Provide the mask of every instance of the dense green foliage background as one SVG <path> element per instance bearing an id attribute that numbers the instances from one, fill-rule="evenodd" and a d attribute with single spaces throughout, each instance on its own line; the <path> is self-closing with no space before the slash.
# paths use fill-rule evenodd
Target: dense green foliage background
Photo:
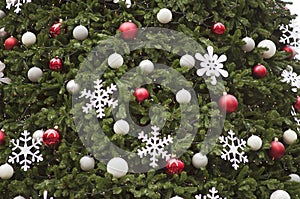
<path id="1" fill-rule="evenodd" d="M 290 109 L 295 100 L 297 93 L 292 93 L 290 86 L 280 81 L 280 72 L 289 64 L 296 67 L 300 63 L 286 58 L 287 54 L 279 50 L 272 59 L 264 60 L 261 55 L 262 49 L 257 49 L 247 54 L 241 50 L 242 38 L 246 36 L 252 37 L 257 43 L 264 39 L 272 39 L 280 49 L 278 24 L 288 24 L 291 17 L 280 0 L 271 1 L 261 0 L 216 0 L 212 1 L 200 0 L 155 0 L 133 1 L 132 7 L 127 9 L 124 3 L 116 4 L 109 1 L 89 0 L 71 1 L 35 0 L 22 6 L 22 11 L 18 14 L 5 9 L 5 1 L 0 1 L 0 8 L 6 12 L 7 16 L 0 20 L 0 26 L 20 41 L 23 33 L 30 31 L 37 35 L 37 44 L 27 47 L 21 44 L 9 52 L 0 45 L 0 60 L 6 64 L 5 75 L 13 80 L 11 85 L 0 85 L 0 125 L 7 134 L 6 144 L 0 147 L 0 164 L 6 163 L 11 150 L 9 140 L 18 138 L 21 132 L 26 129 L 33 133 L 35 130 L 52 128 L 57 125 L 63 138 L 59 146 L 54 149 L 43 146 L 41 150 L 44 158 L 43 162 L 37 163 L 27 172 L 21 171 L 18 165 L 13 165 L 16 174 L 9 180 L 0 180 L 0 198 L 8 199 L 19 195 L 36 198 L 45 190 L 56 198 L 167 198 L 178 195 L 189 199 L 200 193 L 208 193 L 208 189 L 215 185 L 221 196 L 229 198 L 267 199 L 274 190 L 281 189 L 286 190 L 293 199 L 299 198 L 300 188 L 299 183 L 288 181 L 290 173 L 300 173 L 300 146 L 299 142 L 286 147 L 286 154 L 280 161 L 273 161 L 268 155 L 269 143 L 277 136 L 281 141 L 283 131 L 289 128 L 296 130 L 296 124 L 290 114 Z M 227 92 L 236 96 L 239 102 L 238 111 L 226 116 L 224 134 L 230 129 L 234 130 L 240 138 L 247 139 L 251 134 L 259 135 L 263 140 L 263 148 L 256 153 L 246 149 L 250 162 L 234 171 L 229 163 L 220 159 L 221 146 L 217 145 L 213 151 L 208 154 L 209 163 L 205 169 L 195 169 L 191 163 L 192 156 L 199 151 L 209 124 L 210 107 L 217 105 L 210 100 L 206 85 L 195 73 L 196 69 L 188 70 L 180 68 L 178 56 L 152 49 L 131 52 L 124 57 L 124 67 L 116 72 L 108 69 L 102 77 L 108 84 L 120 77 L 128 70 L 138 65 L 141 60 L 149 58 L 155 63 L 163 63 L 176 69 L 195 85 L 195 90 L 199 95 L 200 121 L 194 143 L 180 158 L 185 164 L 185 170 L 179 175 L 169 175 L 163 170 L 137 174 L 129 174 L 118 180 L 106 172 L 106 165 L 98 161 L 94 170 L 84 172 L 80 170 L 79 160 L 82 156 L 90 154 L 82 144 L 75 129 L 71 112 L 72 104 L 72 97 L 66 90 L 65 85 L 70 79 L 74 79 L 86 55 L 101 41 L 116 34 L 121 23 L 131 20 L 140 27 L 164 27 L 182 32 L 199 42 L 205 50 L 208 45 L 213 45 L 216 54 L 226 54 L 228 58 L 225 67 L 229 73 L 229 77 L 224 79 Z M 140 125 L 149 123 L 148 109 L 155 103 L 161 103 L 170 114 L 163 133 L 167 133 L 180 121 L 179 107 L 170 91 L 166 88 L 151 84 L 147 86 L 152 100 L 148 100 L 141 104 L 136 103 L 131 95 L 130 110 L 135 122 Z M 100 122 L 108 137 L 118 144 L 131 150 L 140 144 L 139 140 L 128 137 L 115 136 L 112 129 L 114 121 L 107 109 L 107 116 Z M 81 42 L 72 38 L 72 30 L 79 24 L 86 26 L 89 31 L 89 38 Z M 163 25 L 157 21 L 156 15 L 160 8 L 172 9 L 173 19 L 171 23 Z M 38 83 L 31 83 L 27 77 L 27 70 L 33 66 L 42 68 L 44 75 Z M 268 75 L 262 79 L 253 79 L 251 70 L 259 62 L 267 67 Z M 64 70 L 60 72 L 51 71 L 48 67 L 49 60 L 56 56 L 62 57 L 64 64 Z M 59 19 L 63 20 L 63 32 L 55 38 L 49 38 L 49 27 Z M 227 30 L 224 35 L 214 35 L 209 28 L 217 21 L 224 23 Z M 4 43 L 5 38 L 1 38 L 0 43 Z M 125 145 L 129 139 L 131 146 Z"/>

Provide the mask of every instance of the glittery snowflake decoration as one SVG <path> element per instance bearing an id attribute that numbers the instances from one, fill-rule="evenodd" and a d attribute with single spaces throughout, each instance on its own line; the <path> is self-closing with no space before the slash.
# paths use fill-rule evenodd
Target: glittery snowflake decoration
<path id="1" fill-rule="evenodd" d="M 221 156 L 222 159 L 230 161 L 232 163 L 232 167 L 236 170 L 238 169 L 239 165 L 239 163 L 247 163 L 248 161 L 248 159 L 244 152 L 244 148 L 246 147 L 246 141 L 242 139 L 237 139 L 239 138 L 235 137 L 235 133 L 231 130 L 227 133 L 230 134 L 226 137 L 224 136 L 220 136 L 219 139 L 221 144 L 222 144 L 223 148 Z"/>
<path id="2" fill-rule="evenodd" d="M 120 1 L 125 1 L 125 4 L 127 8 L 130 8 L 132 4 L 131 1 L 132 0 L 122 0 Z M 119 3 L 120 0 L 113 0 L 114 3 Z"/>
<path id="3" fill-rule="evenodd" d="M 22 10 L 21 9 L 20 7 L 25 3 L 29 3 L 32 1 L 30 0 L 6 0 L 6 8 L 10 10 L 12 8 L 10 7 L 14 7 L 17 8 L 13 11 L 16 13 L 18 13 Z"/>
<path id="4" fill-rule="evenodd" d="M 40 153 L 39 148 L 42 142 L 38 141 L 34 141 L 27 130 L 23 130 L 25 131 L 21 133 L 21 137 L 17 140 L 13 139 L 12 138 L 11 143 L 14 147 L 12 148 L 12 152 L 11 156 L 9 156 L 8 162 L 14 164 L 15 162 L 21 165 L 21 170 L 22 168 L 25 172 L 26 171 L 30 168 L 30 165 L 34 162 L 38 162 L 43 161 L 43 159 L 42 154 L 38 154 Z"/>
<path id="5" fill-rule="evenodd" d="M 283 70 L 281 76 L 284 78 L 281 81 L 289 84 L 294 88 L 290 89 L 294 92 L 297 92 L 297 89 L 300 88 L 300 76 L 297 75 L 297 73 L 293 72 L 293 67 L 289 65 L 288 64 L 288 69 Z"/>
<path id="6" fill-rule="evenodd" d="M 300 119 L 298 116 L 297 118 L 297 113 L 294 107 L 295 106 L 291 106 L 291 115 L 294 116 L 294 119 L 297 124 L 297 131 L 300 132 Z"/>
<path id="7" fill-rule="evenodd" d="M 166 137 L 162 137 L 164 138 L 162 139 L 159 138 L 160 133 L 159 132 L 159 128 L 155 126 L 152 126 L 152 131 L 150 134 L 146 134 L 142 131 L 137 138 L 142 140 L 142 142 L 146 143 L 146 146 L 142 148 L 137 150 L 138 154 L 141 158 L 145 157 L 148 153 L 151 156 L 150 161 L 151 161 L 149 165 L 154 168 L 158 166 L 157 162 L 159 157 L 161 156 L 163 158 L 167 161 L 170 157 L 171 156 L 164 148 L 171 143 L 173 143 L 173 139 L 170 134 Z"/>
<path id="8" fill-rule="evenodd" d="M 84 89 L 81 93 L 81 95 L 79 98 L 85 97 L 87 100 L 89 97 L 90 103 L 86 103 L 86 104 L 87 105 L 82 107 L 84 113 L 88 114 L 87 113 L 94 108 L 96 109 L 97 117 L 98 118 L 102 118 L 105 116 L 104 109 L 106 106 L 115 108 L 118 104 L 118 101 L 113 98 L 110 98 L 110 95 L 114 93 L 117 89 L 116 85 L 112 84 L 104 90 L 103 87 L 102 80 L 96 79 L 98 80 L 94 81 L 94 86 L 95 90 L 93 92 L 89 90 Z"/>
<path id="9" fill-rule="evenodd" d="M 47 197 L 48 193 L 46 190 L 43 192 L 43 199 L 48 199 L 48 195 Z M 54 199 L 54 197 L 50 197 L 49 199 Z"/>
<path id="10" fill-rule="evenodd" d="M 213 50 L 214 50 L 212 46 L 208 46 L 207 49 L 208 53 L 203 56 L 199 53 L 197 53 L 195 54 L 195 58 L 201 62 L 200 64 L 201 68 L 197 70 L 197 75 L 200 76 L 206 75 L 207 76 L 211 78 L 211 83 L 212 85 L 216 85 L 217 81 L 216 77 L 218 77 L 221 75 L 224 77 L 228 77 L 228 73 L 227 71 L 223 69 L 223 65 L 222 62 L 225 62 L 227 59 L 226 55 L 221 55 L 219 58 L 217 54 L 213 54 Z"/>
<path id="11" fill-rule="evenodd" d="M 0 61 L 0 84 L 3 83 L 10 84 L 11 82 L 11 80 L 9 78 L 5 77 L 4 78 L 4 73 L 3 72 L 5 68 L 5 64 L 4 63 Z"/>
<path id="12" fill-rule="evenodd" d="M 222 198 L 218 195 L 217 194 L 218 192 L 215 187 L 213 187 L 209 190 L 210 194 L 204 195 L 203 196 L 200 194 L 195 196 L 196 199 L 226 199 L 226 197 L 224 198 Z"/>

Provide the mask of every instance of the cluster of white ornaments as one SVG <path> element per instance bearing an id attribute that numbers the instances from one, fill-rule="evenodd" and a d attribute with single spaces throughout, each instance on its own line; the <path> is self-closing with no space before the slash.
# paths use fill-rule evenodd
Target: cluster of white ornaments
<path id="1" fill-rule="evenodd" d="M 263 53 L 263 58 L 268 59 L 269 59 L 275 55 L 276 51 L 276 46 L 274 42 L 270 40 L 265 39 L 258 43 L 257 47 L 260 48 L 266 48 L 266 49 Z M 252 38 L 248 37 L 246 37 L 241 40 L 245 42 L 245 44 L 241 47 L 243 51 L 250 52 L 255 48 L 255 42 Z"/>

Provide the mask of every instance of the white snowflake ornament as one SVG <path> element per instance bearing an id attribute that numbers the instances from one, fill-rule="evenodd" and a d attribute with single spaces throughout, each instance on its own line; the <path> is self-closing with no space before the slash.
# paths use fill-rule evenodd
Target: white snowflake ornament
<path id="1" fill-rule="evenodd" d="M 81 96 L 79 98 L 85 97 L 87 100 L 89 97 L 90 102 L 85 104 L 87 105 L 82 107 L 84 113 L 88 114 L 87 113 L 94 108 L 96 109 L 97 117 L 101 119 L 105 116 L 104 109 L 106 106 L 115 108 L 118 104 L 118 101 L 113 98 L 110 98 L 110 95 L 114 93 L 117 89 L 116 85 L 115 84 L 111 84 L 110 86 L 105 89 L 103 89 L 103 87 L 102 80 L 97 79 L 94 83 L 95 84 L 94 86 L 95 90 L 93 92 L 89 90 L 85 89 L 81 92 Z"/>
<path id="2" fill-rule="evenodd" d="M 3 72 L 5 68 L 5 64 L 4 63 L 0 61 L 0 84 L 3 83 L 10 84 L 11 83 L 11 79 L 6 77 L 4 77 L 4 73 Z"/>
<path id="3" fill-rule="evenodd" d="M 157 161 L 158 163 L 158 157 L 162 157 L 163 158 L 167 161 L 171 156 L 164 148 L 171 143 L 173 143 L 173 139 L 170 134 L 166 137 L 163 137 L 163 139 L 159 138 L 160 133 L 159 132 L 159 128 L 156 126 L 152 126 L 152 132 L 149 134 L 145 134 L 143 130 L 141 133 L 139 133 L 138 139 L 142 139 L 142 142 L 146 143 L 146 146 L 142 148 L 137 150 L 138 154 L 141 158 L 145 157 L 148 153 L 151 156 L 150 161 L 151 161 L 149 165 L 154 168 L 158 166 Z"/>
<path id="4" fill-rule="evenodd" d="M 48 195 L 47 197 L 48 194 L 48 191 L 45 190 L 43 193 L 43 199 L 48 199 Z M 54 199 L 54 197 L 50 197 L 49 199 Z"/>
<path id="5" fill-rule="evenodd" d="M 295 19 L 292 19 L 288 25 L 283 24 L 279 26 L 279 28 L 282 32 L 282 36 L 280 38 L 279 42 L 284 43 L 282 44 L 287 44 L 291 46 L 298 47 L 300 47 L 300 22 Z"/>
<path id="6" fill-rule="evenodd" d="M 222 198 L 217 194 L 218 192 L 215 187 L 213 187 L 209 190 L 210 194 L 204 195 L 200 194 L 195 196 L 196 199 L 226 199 L 226 197 L 224 198 Z"/>
<path id="7" fill-rule="evenodd" d="M 11 156 L 9 156 L 8 162 L 14 164 L 15 162 L 21 165 L 21 170 L 22 168 L 25 172 L 26 171 L 30 168 L 30 165 L 34 162 L 38 162 L 43 161 L 43 159 L 42 154 L 38 154 L 40 153 L 39 148 L 41 144 L 41 143 L 38 139 L 37 141 L 33 139 L 32 138 L 27 130 L 23 130 L 25 131 L 21 133 L 21 137 L 17 140 L 13 139 L 12 138 L 11 143 L 14 147 L 12 148 L 12 152 Z"/>
<path id="8" fill-rule="evenodd" d="M 10 10 L 12 8 L 10 7 L 14 7 L 17 8 L 13 11 L 16 13 L 18 13 L 22 10 L 21 9 L 20 7 L 25 3 L 29 3 L 32 1 L 30 0 L 6 0 L 6 8 Z"/>
<path id="9" fill-rule="evenodd" d="M 201 68 L 197 70 L 197 75 L 200 76 L 206 75 L 207 76 L 211 78 L 211 83 L 212 85 L 216 85 L 217 81 L 216 77 L 218 77 L 221 75 L 224 77 L 228 77 L 228 73 L 227 71 L 223 69 L 223 65 L 222 62 L 224 62 L 227 60 L 227 56 L 225 55 L 221 55 L 219 58 L 217 54 L 213 54 L 213 50 L 214 50 L 212 46 L 208 46 L 207 48 L 207 52 L 209 52 L 203 56 L 199 53 L 197 53 L 195 54 L 195 58 L 201 62 L 200 64 Z"/>
<path id="10" fill-rule="evenodd" d="M 125 1 L 125 4 L 127 8 L 130 8 L 132 4 L 131 1 L 132 0 L 122 0 L 120 1 Z M 113 0 L 114 3 L 119 3 L 120 0 Z"/>
<path id="11" fill-rule="evenodd" d="M 297 75 L 297 73 L 293 72 L 293 67 L 289 65 L 288 64 L 288 69 L 283 70 L 281 76 L 284 78 L 281 81 L 291 85 L 294 88 L 290 89 L 294 92 L 297 92 L 297 89 L 300 88 L 300 76 Z"/>
<path id="12" fill-rule="evenodd" d="M 220 136 L 219 139 L 221 144 L 222 144 L 223 148 L 222 152 L 221 157 L 223 160 L 227 160 L 231 162 L 232 163 L 232 167 L 236 170 L 238 169 L 240 163 L 246 163 L 248 162 L 248 158 L 245 154 L 244 150 L 246 146 L 246 141 L 242 139 L 237 139 L 239 138 L 235 137 L 235 134 L 231 129 L 228 133 L 229 135 L 225 137 L 226 136 Z"/>
<path id="13" fill-rule="evenodd" d="M 297 113 L 294 107 L 295 106 L 291 106 L 291 115 L 294 116 L 294 119 L 297 124 L 297 131 L 300 132 L 300 118 L 297 117 Z"/>

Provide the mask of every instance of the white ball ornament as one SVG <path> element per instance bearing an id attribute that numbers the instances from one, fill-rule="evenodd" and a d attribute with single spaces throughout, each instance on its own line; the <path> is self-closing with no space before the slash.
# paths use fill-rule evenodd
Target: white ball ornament
<path id="1" fill-rule="evenodd" d="M 7 35 L 7 32 L 6 32 L 4 27 L 0 28 L 0 38 L 1 38 Z"/>
<path id="2" fill-rule="evenodd" d="M 247 144 L 250 148 L 251 150 L 255 151 L 259 150 L 262 146 L 262 140 L 259 136 L 253 135 L 252 136 L 248 138 L 247 143 Z"/>
<path id="3" fill-rule="evenodd" d="M 297 174 L 292 174 L 288 175 L 292 178 L 288 181 L 290 181 L 299 182 L 300 184 L 300 176 Z"/>
<path id="4" fill-rule="evenodd" d="M 32 45 L 36 43 L 36 35 L 34 33 L 30 32 L 27 32 L 23 34 L 21 39 L 23 44 L 27 46 L 28 46 Z"/>
<path id="5" fill-rule="evenodd" d="M 43 130 L 37 130 L 33 133 L 33 137 L 34 141 L 41 141 L 43 136 L 44 132 Z"/>
<path id="6" fill-rule="evenodd" d="M 152 61 L 148 60 L 144 60 L 140 62 L 139 65 L 139 66 L 141 69 L 145 74 L 149 74 L 149 73 L 153 72 L 154 68 L 154 65 Z"/>
<path id="7" fill-rule="evenodd" d="M 183 199 L 183 198 L 176 195 L 177 196 L 175 196 L 169 199 Z"/>
<path id="8" fill-rule="evenodd" d="M 114 124 L 113 129 L 116 134 L 120 134 L 124 135 L 128 134 L 129 130 L 129 125 L 127 121 L 121 119 L 121 120 L 116 121 Z"/>
<path id="9" fill-rule="evenodd" d="M 67 91 L 71 94 L 75 94 L 79 92 L 80 90 L 80 85 L 75 82 L 75 80 L 71 80 L 67 83 L 66 87 Z"/>
<path id="10" fill-rule="evenodd" d="M 94 158 L 93 158 L 89 156 L 83 156 L 80 160 L 80 168 L 84 171 L 88 171 L 94 169 L 95 165 L 95 162 Z"/>
<path id="11" fill-rule="evenodd" d="M 113 177 L 120 178 L 126 175 L 128 171 L 128 164 L 124 159 L 117 157 L 115 158 L 113 158 L 108 162 L 107 167 L 107 172 L 113 175 Z"/>
<path id="12" fill-rule="evenodd" d="M 270 197 L 270 199 L 291 199 L 290 195 L 285 191 L 283 190 L 278 190 L 274 192 L 273 192 Z"/>
<path id="13" fill-rule="evenodd" d="M 88 30 L 85 26 L 79 25 L 77 26 L 73 29 L 73 37 L 78 40 L 82 41 L 85 40 L 88 36 Z"/>
<path id="14" fill-rule="evenodd" d="M 243 41 L 247 44 L 245 44 L 241 47 L 242 49 L 243 50 L 247 52 L 248 52 L 252 51 L 255 47 L 255 42 L 252 38 L 248 37 L 246 37 L 241 40 Z"/>
<path id="15" fill-rule="evenodd" d="M 274 42 L 270 40 L 264 40 L 260 42 L 257 46 L 257 47 L 262 48 L 266 48 L 268 49 L 264 51 L 262 56 L 264 56 L 262 57 L 268 59 L 274 56 L 276 52 L 276 46 Z"/>
<path id="16" fill-rule="evenodd" d="M 190 69 L 194 67 L 195 65 L 195 61 L 194 57 L 188 54 L 184 55 L 180 58 L 180 66 L 182 67 L 186 67 Z"/>
<path id="17" fill-rule="evenodd" d="M 122 66 L 124 62 L 123 58 L 120 54 L 116 53 L 111 54 L 108 58 L 108 64 L 111 68 L 115 69 L 120 67 Z"/>
<path id="18" fill-rule="evenodd" d="M 6 15 L 6 13 L 2 10 L 0 10 L 0 18 L 4 18 Z"/>
<path id="19" fill-rule="evenodd" d="M 17 196 L 15 197 L 13 198 L 15 199 L 26 199 L 22 196 Z"/>
<path id="20" fill-rule="evenodd" d="M 283 135 L 283 139 L 286 144 L 290 144 L 294 143 L 297 139 L 297 133 L 294 131 L 290 129 L 289 129 L 285 131 Z"/>
<path id="21" fill-rule="evenodd" d="M 3 179 L 9 179 L 13 176 L 14 172 L 14 170 L 12 166 L 6 163 L 6 164 L 1 165 L 0 168 L 0 178 Z"/>
<path id="22" fill-rule="evenodd" d="M 33 67 L 29 69 L 27 75 L 29 80 L 33 82 L 38 82 L 41 77 L 43 76 L 43 73 L 41 69 L 37 67 Z"/>
<path id="23" fill-rule="evenodd" d="M 191 96 L 190 92 L 184 89 L 182 89 L 176 93 L 176 101 L 181 104 L 182 103 L 184 104 L 185 102 L 185 104 L 190 102 L 191 100 Z"/>
<path id="24" fill-rule="evenodd" d="M 199 168 L 204 167 L 208 164 L 208 159 L 206 155 L 201 155 L 203 154 L 199 152 L 199 153 L 194 154 L 194 156 L 192 158 L 192 163 L 195 168 Z"/>
<path id="25" fill-rule="evenodd" d="M 172 13 L 169 9 L 165 8 L 162 8 L 162 10 L 161 8 L 157 14 L 157 18 L 160 23 L 164 24 L 169 23 L 172 19 Z"/>

